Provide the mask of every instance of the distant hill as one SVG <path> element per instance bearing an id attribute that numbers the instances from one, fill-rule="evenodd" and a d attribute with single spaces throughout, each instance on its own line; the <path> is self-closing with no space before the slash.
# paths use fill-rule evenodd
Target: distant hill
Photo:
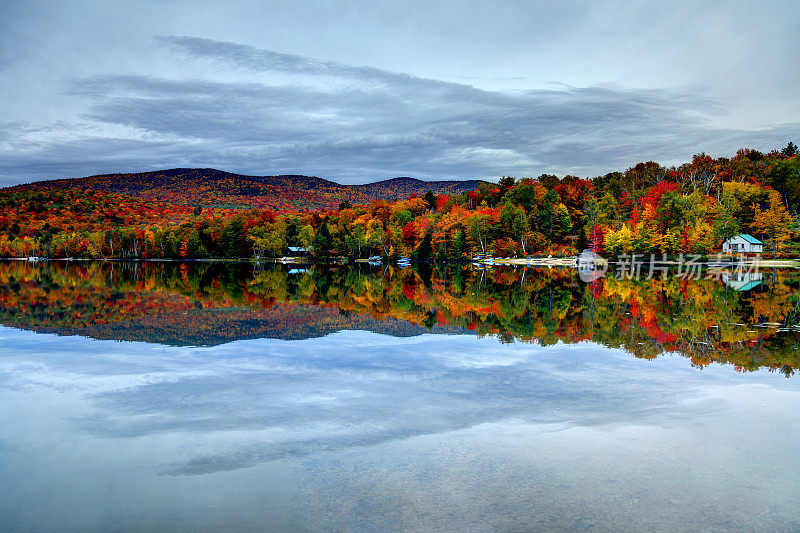
<path id="1" fill-rule="evenodd" d="M 201 169 L 179 168 L 158 171 L 124 174 L 106 174 L 73 179 L 63 179 L 37 182 L 17 186 L 13 189 L 43 188 L 96 190 L 121 194 L 178 205 L 232 208 L 270 208 L 274 210 L 306 210 L 324 208 L 330 209 L 337 208 L 341 202 L 348 201 L 353 204 L 366 203 L 374 199 L 388 199 L 401 198 L 431 190 L 436 193 L 452 195 L 476 189 L 482 181 L 474 180 L 424 181 L 413 178 L 403 177 L 356 185 L 345 185 L 321 178 L 298 175 L 252 176 L 231 173 L 214 169 Z"/>

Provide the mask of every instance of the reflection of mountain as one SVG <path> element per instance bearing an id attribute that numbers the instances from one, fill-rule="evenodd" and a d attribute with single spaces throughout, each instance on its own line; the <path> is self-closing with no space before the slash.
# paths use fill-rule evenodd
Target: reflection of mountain
<path id="1" fill-rule="evenodd" d="M 335 308 L 296 304 L 277 304 L 269 308 L 255 309 L 238 307 L 228 308 L 189 309 L 185 311 L 156 313 L 114 323 L 98 324 L 79 329 L 51 329 L 50 333 L 77 334 L 99 339 L 108 339 L 177 345 L 212 346 L 243 339 L 267 338 L 297 340 L 320 337 L 342 330 L 361 330 L 399 337 L 413 336 L 431 332 L 436 333 L 465 333 L 455 328 L 435 328 L 431 331 L 424 327 L 389 317 L 378 320 L 365 315 L 343 315 Z"/>
<path id="2" fill-rule="evenodd" d="M 460 328 L 434 326 L 433 329 L 389 316 L 374 318 L 366 314 L 354 314 L 331 306 L 278 302 L 271 298 L 261 301 L 253 294 L 235 296 L 237 286 L 220 286 L 219 269 L 208 280 L 207 290 L 193 291 L 181 290 L 173 284 L 182 284 L 181 270 L 170 272 L 167 264 L 146 265 L 127 264 L 55 265 L 40 270 L 25 263 L 16 262 L 5 265 L 11 268 L 0 296 L 0 320 L 5 325 L 47 333 L 84 336 L 92 338 L 147 342 L 171 345 L 217 345 L 241 339 L 270 338 L 293 340 L 320 337 L 341 330 L 364 330 L 400 337 L 414 336 L 433 331 L 446 334 L 467 333 Z M 166 286 L 157 287 L 153 276 L 162 278 Z M 237 273 L 246 281 L 252 273 L 243 273 L 240 267 Z M 105 282 L 117 275 L 119 284 Z"/>
<path id="3" fill-rule="evenodd" d="M 318 268 L 290 274 L 283 266 L 254 269 L 251 265 L 215 263 L 48 263 L 40 265 L 15 262 L 0 264 L 0 323 L 18 328 L 107 339 L 132 340 L 178 345 L 215 345 L 239 339 L 258 338 L 302 339 L 323 336 L 336 331 L 360 329 L 400 336 L 418 335 L 427 331 L 498 336 L 503 342 L 574 343 L 589 340 L 626 350 L 638 357 L 652 358 L 666 352 L 680 352 L 700 367 L 715 362 L 730 363 L 745 371 L 767 366 L 791 374 L 800 362 L 798 335 L 800 328 L 800 278 L 795 271 L 775 272 L 761 278 L 759 286 L 738 292 L 721 281 L 672 278 L 635 281 L 604 278 L 585 285 L 572 270 L 500 269 L 482 272 L 460 267 L 439 270 Z"/>

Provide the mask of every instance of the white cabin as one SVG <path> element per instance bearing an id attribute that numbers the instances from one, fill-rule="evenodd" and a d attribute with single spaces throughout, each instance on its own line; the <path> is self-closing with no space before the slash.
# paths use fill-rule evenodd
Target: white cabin
<path id="1" fill-rule="evenodd" d="M 723 242 L 722 249 L 723 253 L 730 254 L 759 254 L 763 252 L 763 242 L 748 234 L 739 234 Z"/>

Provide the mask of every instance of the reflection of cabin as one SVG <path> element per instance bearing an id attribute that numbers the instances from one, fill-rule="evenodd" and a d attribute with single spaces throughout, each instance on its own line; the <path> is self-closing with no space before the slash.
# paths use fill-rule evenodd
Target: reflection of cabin
<path id="1" fill-rule="evenodd" d="M 722 276 L 722 281 L 728 286 L 737 291 L 749 291 L 762 284 L 763 276 L 761 273 L 747 272 L 733 272 L 731 273 L 724 273 Z"/>
<path id="2" fill-rule="evenodd" d="M 608 268 L 608 264 L 606 260 L 590 249 L 586 249 L 575 257 L 575 266 L 577 269 L 579 277 L 583 282 L 590 283 L 604 276 Z"/>
<path id="3" fill-rule="evenodd" d="M 727 240 L 723 243 L 722 249 L 723 253 L 738 254 L 758 254 L 763 252 L 763 242 L 747 234 L 739 234 Z"/>
<path id="4" fill-rule="evenodd" d="M 595 267 L 595 263 L 597 256 L 593 250 L 589 249 L 584 249 L 581 253 L 576 256 L 576 265 L 578 268 L 589 269 L 593 270 Z"/>

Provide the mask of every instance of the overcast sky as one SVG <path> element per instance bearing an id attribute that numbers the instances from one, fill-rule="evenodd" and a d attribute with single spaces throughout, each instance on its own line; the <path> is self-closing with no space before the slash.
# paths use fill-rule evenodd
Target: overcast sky
<path id="1" fill-rule="evenodd" d="M 645 160 L 677 165 L 702 150 L 713 155 L 732 155 L 739 146 L 768 150 L 800 141 L 800 3 L 795 0 L 765 2 L 497 1 L 379 2 L 289 1 L 235 2 L 142 2 L 1 0 L 0 17 L 0 186 L 46 178 L 176 167 L 211 167 L 248 174 L 302 173 L 352 183 L 390 177 L 455 178 L 539 175 L 543 172 L 595 176 Z"/>

